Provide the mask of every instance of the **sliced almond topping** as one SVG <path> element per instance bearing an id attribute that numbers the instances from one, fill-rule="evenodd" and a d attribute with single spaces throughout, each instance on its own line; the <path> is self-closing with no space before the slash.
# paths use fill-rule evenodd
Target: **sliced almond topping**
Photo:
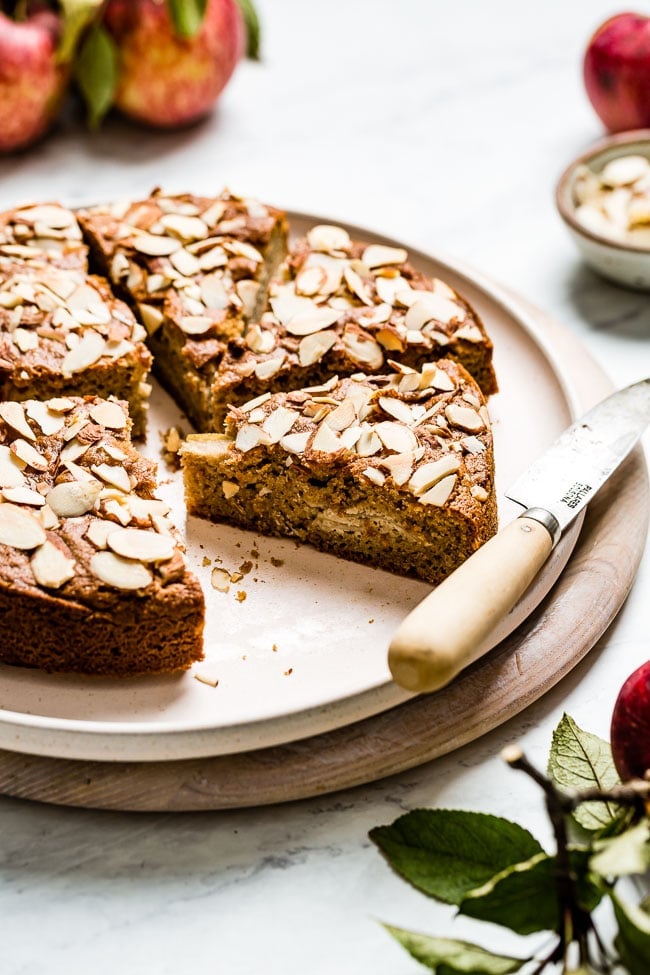
<path id="1" fill-rule="evenodd" d="M 415 460 L 413 452 L 408 452 L 398 453 L 382 459 L 380 461 L 381 466 L 387 469 L 396 485 L 401 486 L 405 484 L 409 481 Z"/>
<path id="2" fill-rule="evenodd" d="M 163 312 L 155 306 L 144 303 L 138 304 L 138 310 L 143 323 L 147 331 L 148 335 L 153 335 L 160 327 L 164 320 Z"/>
<path id="3" fill-rule="evenodd" d="M 382 448 L 382 442 L 375 430 L 371 428 L 363 429 L 357 445 L 357 451 L 360 456 L 371 456 L 379 452 Z"/>
<path id="4" fill-rule="evenodd" d="M 209 232 L 207 224 L 201 219 L 195 216 L 188 216 L 181 214 L 169 214 L 163 216 L 160 221 L 162 226 L 183 241 L 191 241 L 203 239 L 207 237 Z"/>
<path id="5" fill-rule="evenodd" d="M 372 467 L 368 467 L 362 471 L 363 475 L 374 484 L 380 487 L 384 485 L 386 478 L 382 472 L 376 468 Z"/>
<path id="6" fill-rule="evenodd" d="M 345 430 L 353 424 L 357 418 L 354 404 L 349 398 L 341 402 L 336 408 L 329 413 L 324 422 L 332 429 L 339 432 Z"/>
<path id="7" fill-rule="evenodd" d="M 140 562 L 128 560 L 110 551 L 101 551 L 92 556 L 89 567 L 92 573 L 101 581 L 110 586 L 124 590 L 131 590 L 144 589 L 153 582 L 153 576 L 150 570 Z"/>
<path id="8" fill-rule="evenodd" d="M 601 183 L 610 187 L 617 187 L 630 185 L 647 174 L 650 170 L 649 160 L 644 156 L 631 154 L 616 158 L 607 163 L 599 175 Z"/>
<path id="9" fill-rule="evenodd" d="M 200 261 L 186 249 L 182 248 L 170 255 L 170 263 L 179 273 L 185 277 L 191 277 L 199 273 L 201 269 Z M 149 291 L 150 280 L 148 280 L 148 289 Z"/>
<path id="10" fill-rule="evenodd" d="M 137 560 L 148 563 L 166 561 L 172 558 L 175 551 L 174 539 L 167 535 L 161 535 L 154 531 L 134 528 L 117 528 L 106 536 L 108 547 L 122 557 Z"/>
<path id="11" fill-rule="evenodd" d="M 313 364 L 317 362 L 333 347 L 337 340 L 337 336 L 335 332 L 330 330 L 325 330 L 308 335 L 301 339 L 298 349 L 298 355 L 301 366 L 305 367 Z"/>
<path id="12" fill-rule="evenodd" d="M 323 267 L 317 265 L 305 267 L 301 270 L 296 277 L 295 282 L 295 290 L 298 295 L 311 296 L 318 294 L 325 285 L 327 281 L 327 272 Z"/>
<path id="13" fill-rule="evenodd" d="M 216 566 L 211 573 L 211 587 L 220 592 L 228 592 L 230 587 L 230 575 L 227 570 Z"/>
<path id="14" fill-rule="evenodd" d="M 247 242 L 236 240 L 226 240 L 223 245 L 226 250 L 237 257 L 241 257 L 258 264 L 263 262 L 263 257 L 259 250 Z"/>
<path id="15" fill-rule="evenodd" d="M 438 278 L 434 278 L 432 282 L 433 284 L 433 289 L 434 293 L 439 295 L 452 301 L 456 300 L 458 296 L 454 290 L 445 282 Z"/>
<path id="16" fill-rule="evenodd" d="M 60 525 L 59 519 L 47 503 L 36 513 L 42 526 L 47 531 L 58 528 Z"/>
<path id="17" fill-rule="evenodd" d="M 120 466 L 103 463 L 101 464 L 95 464 L 91 466 L 91 470 L 106 483 L 114 486 L 123 491 L 128 493 L 131 489 L 131 485 L 128 473 L 125 468 Z"/>
<path id="18" fill-rule="evenodd" d="M 472 454 L 480 454 L 486 450 L 486 446 L 481 440 L 474 436 L 469 436 L 461 440 L 460 443 L 462 447 Z"/>
<path id="19" fill-rule="evenodd" d="M 275 346 L 275 340 L 274 333 L 270 330 L 264 330 L 256 323 L 249 327 L 246 333 L 245 338 L 246 345 L 254 352 L 258 354 L 265 354 L 271 352 Z"/>
<path id="20" fill-rule="evenodd" d="M 46 534 L 40 523 L 32 513 L 24 508 L 6 502 L 0 505 L 0 543 L 22 550 L 29 550 L 43 544 L 46 540 Z"/>
<path id="21" fill-rule="evenodd" d="M 235 447 L 242 452 L 246 452 L 263 443 L 268 443 L 268 435 L 257 425 L 246 423 L 239 428 L 235 441 Z"/>
<path id="22" fill-rule="evenodd" d="M 29 441 L 36 441 L 36 436 L 27 421 L 25 415 L 24 407 L 20 403 L 11 401 L 0 404 L 0 417 L 11 427 Z"/>
<path id="23" fill-rule="evenodd" d="M 348 265 L 344 269 L 344 277 L 350 291 L 365 305 L 372 306 L 373 302 L 367 287 L 359 274 Z"/>
<path id="24" fill-rule="evenodd" d="M 488 492 L 480 485 L 471 485 L 470 492 L 473 497 L 480 502 L 484 502 L 488 500 L 489 496 Z"/>
<path id="25" fill-rule="evenodd" d="M 297 411 L 287 408 L 283 406 L 279 406 L 268 415 L 263 423 L 262 428 L 268 436 L 270 443 L 278 443 L 284 436 L 288 434 L 296 421 L 300 415 Z"/>
<path id="26" fill-rule="evenodd" d="M 35 350 L 39 345 L 39 341 L 37 333 L 18 326 L 11 334 L 12 339 L 22 353 L 26 353 Z"/>
<path id="27" fill-rule="evenodd" d="M 199 259 L 199 263 L 201 271 L 211 271 L 227 265 L 228 261 L 227 254 L 221 246 L 217 246 L 201 253 Z"/>
<path id="28" fill-rule="evenodd" d="M 402 264 L 408 260 L 408 254 L 405 249 L 381 245 L 370 245 L 363 252 L 363 261 L 366 266 L 371 269 L 385 266 Z"/>
<path id="29" fill-rule="evenodd" d="M 442 507 L 448 501 L 454 489 L 457 479 L 457 474 L 452 474 L 439 481 L 428 491 L 419 497 L 419 503 Z"/>
<path id="30" fill-rule="evenodd" d="M 110 429 L 124 429 L 127 425 L 127 418 L 122 408 L 116 402 L 104 401 L 93 406 L 89 411 L 90 417 L 97 423 Z"/>
<path id="31" fill-rule="evenodd" d="M 450 424 L 453 426 L 472 433 L 484 429 L 485 425 L 484 421 L 475 410 L 470 407 L 462 407 L 454 403 L 447 405 L 445 410 L 445 414 Z"/>
<path id="32" fill-rule="evenodd" d="M 442 392 L 453 391 L 456 387 L 452 378 L 443 370 L 437 367 L 435 363 L 426 363 L 422 369 L 422 377 L 420 385 L 421 389 L 433 388 Z"/>
<path id="33" fill-rule="evenodd" d="M 453 320 L 462 320 L 466 318 L 466 312 L 461 306 L 435 293 L 426 293 L 415 302 L 407 311 L 405 323 L 408 330 L 419 330 L 429 322 L 435 320 L 445 324 Z"/>
<path id="34" fill-rule="evenodd" d="M 295 454 L 302 454 L 306 449 L 310 434 L 309 431 L 286 435 L 279 442 L 280 444 L 287 452 Z"/>
<path id="35" fill-rule="evenodd" d="M 178 239 L 170 237 L 144 233 L 135 237 L 133 244 L 134 248 L 139 252 L 148 256 L 168 256 L 172 254 L 180 248 L 181 244 Z"/>
<path id="36" fill-rule="evenodd" d="M 30 562 L 33 574 L 36 581 L 41 587 L 57 589 L 74 576 L 75 564 L 74 560 L 67 557 L 58 547 L 47 539 L 42 546 L 36 551 Z"/>
<path id="37" fill-rule="evenodd" d="M 106 549 L 107 545 L 107 538 L 109 534 L 115 531 L 116 527 L 114 522 L 101 519 L 92 519 L 86 532 L 87 539 L 99 549 Z"/>
<path id="38" fill-rule="evenodd" d="M 47 504 L 58 517 L 78 517 L 92 510 L 95 506 L 101 491 L 101 484 L 95 480 L 82 482 L 74 481 L 63 482 L 53 487 L 46 496 Z"/>
<path id="39" fill-rule="evenodd" d="M 261 406 L 271 398 L 271 394 L 267 392 L 247 402 L 240 407 L 241 411 L 245 412 L 249 412 Z"/>
<path id="40" fill-rule="evenodd" d="M 415 420 L 410 406 L 399 398 L 388 396 L 381 396 L 378 400 L 380 407 L 387 413 L 403 423 L 409 425 Z"/>
<path id="41" fill-rule="evenodd" d="M 454 338 L 474 343 L 478 343 L 482 342 L 483 338 L 480 328 L 476 325 L 472 324 L 466 324 L 455 331 Z"/>
<path id="42" fill-rule="evenodd" d="M 64 229 L 76 224 L 76 218 L 72 212 L 53 204 L 41 204 L 25 208 L 16 212 L 16 216 L 21 220 L 30 223 L 41 222 L 53 229 Z"/>
<path id="43" fill-rule="evenodd" d="M 102 335 L 89 327 L 83 334 L 78 344 L 66 354 L 61 365 L 62 372 L 65 377 L 84 370 L 99 360 L 105 354 L 106 342 Z"/>
<path id="44" fill-rule="evenodd" d="M 341 450 L 343 446 L 338 436 L 326 422 L 322 422 L 318 428 L 312 441 L 311 446 L 313 450 L 331 453 Z"/>
<path id="45" fill-rule="evenodd" d="M 409 481 L 409 488 L 415 495 L 419 496 L 423 494 L 445 477 L 458 471 L 460 467 L 460 460 L 456 454 L 448 454 L 435 461 L 419 466 Z"/>
<path id="46" fill-rule="evenodd" d="M 254 372 L 258 379 L 264 381 L 269 379 L 276 375 L 281 369 L 284 363 L 285 356 L 283 353 L 281 356 L 277 356 L 260 363 L 255 366 Z"/>
<path id="47" fill-rule="evenodd" d="M 50 411 L 65 413 L 72 411 L 75 405 L 74 401 L 68 397 L 55 397 L 47 401 L 47 405 Z"/>
<path id="48" fill-rule="evenodd" d="M 326 252 L 344 250 L 350 246 L 350 238 L 348 233 L 341 227 L 329 225 L 317 225 L 308 232 L 307 237 L 309 245 L 313 250 Z"/>
<path id="49" fill-rule="evenodd" d="M 11 451 L 21 462 L 35 470 L 44 471 L 48 469 L 48 460 L 41 454 L 29 443 L 21 438 L 17 438 L 10 446 Z"/>
<path id="50" fill-rule="evenodd" d="M 359 334 L 350 330 L 346 330 L 343 335 L 342 340 L 344 346 L 347 353 L 353 361 L 369 369 L 374 370 L 380 369 L 384 362 L 384 355 L 381 346 L 371 337 L 364 334 Z"/>
<path id="51" fill-rule="evenodd" d="M 341 316 L 341 311 L 335 308 L 320 307 L 310 303 L 311 307 L 295 315 L 284 323 L 286 329 L 291 335 L 303 336 L 320 331 L 334 324 Z"/>
<path id="52" fill-rule="evenodd" d="M 23 504 L 40 508 L 45 504 L 45 499 L 39 492 L 24 486 L 9 488 L 2 488 L 2 494 L 6 500 L 16 504 Z"/>
<path id="53" fill-rule="evenodd" d="M 5 445 L 0 445 L 0 488 L 9 488 L 21 486 L 27 482 L 22 470 L 21 466 L 14 456 L 10 448 Z"/>
<path id="54" fill-rule="evenodd" d="M 379 423 L 375 424 L 374 429 L 387 449 L 402 453 L 415 450 L 418 445 L 417 438 L 411 429 L 398 422 L 388 421 L 384 421 Z"/>
<path id="55" fill-rule="evenodd" d="M 230 303 L 230 298 L 223 279 L 219 274 L 211 274 L 204 277 L 200 282 L 200 288 L 201 298 L 206 307 L 221 310 L 227 308 Z"/>
<path id="56" fill-rule="evenodd" d="M 184 333 L 190 335 L 201 335 L 208 331 L 214 323 L 212 318 L 205 316 L 195 315 L 184 316 L 177 322 Z"/>
<path id="57" fill-rule="evenodd" d="M 224 480 L 221 485 L 223 494 L 227 501 L 235 496 L 240 490 L 240 486 L 234 482 L 228 480 Z"/>
<path id="58" fill-rule="evenodd" d="M 244 306 L 243 310 L 247 318 L 252 317 L 256 304 L 260 286 L 258 282 L 250 279 L 245 279 L 237 282 L 236 286 L 236 291 Z"/>

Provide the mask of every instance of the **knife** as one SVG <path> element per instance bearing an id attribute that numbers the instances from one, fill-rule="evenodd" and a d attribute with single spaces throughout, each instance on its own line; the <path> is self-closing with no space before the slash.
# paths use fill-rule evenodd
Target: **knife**
<path id="1" fill-rule="evenodd" d="M 388 663 L 395 683 L 412 692 L 430 692 L 442 687 L 489 649 L 488 638 L 502 618 L 513 608 L 542 567 L 563 533 L 635 446 L 650 421 L 650 377 L 612 394 L 571 425 L 512 485 L 505 496 L 527 509 L 490 539 L 426 597 L 402 622 L 389 644 Z"/>

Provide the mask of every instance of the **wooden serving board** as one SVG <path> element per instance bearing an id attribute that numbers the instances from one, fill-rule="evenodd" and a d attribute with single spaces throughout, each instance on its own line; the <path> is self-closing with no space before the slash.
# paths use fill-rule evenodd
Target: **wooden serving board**
<path id="1" fill-rule="evenodd" d="M 50 758 L 0 750 L 0 793 L 56 804 L 105 809 L 182 811 L 223 809 L 272 804 L 329 793 L 385 777 L 429 761 L 474 740 L 525 709 L 564 677 L 600 639 L 626 599 L 643 553 L 648 524 L 649 490 L 644 454 L 639 447 L 590 505 L 577 545 L 564 572 L 547 597 L 517 630 L 441 692 L 416 699 L 379 715 L 315 737 L 275 747 L 219 757 L 161 762 L 95 762 Z M 611 384 L 570 334 L 535 309 L 528 309 L 550 333 L 584 402 L 595 402 L 609 393 Z"/>

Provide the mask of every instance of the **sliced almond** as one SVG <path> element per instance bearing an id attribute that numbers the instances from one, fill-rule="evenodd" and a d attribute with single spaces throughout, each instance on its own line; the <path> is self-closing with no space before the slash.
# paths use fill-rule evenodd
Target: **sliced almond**
<path id="1" fill-rule="evenodd" d="M 631 185 L 650 171 L 650 161 L 645 156 L 630 154 L 612 160 L 606 164 L 600 174 L 600 180 L 603 185 L 610 187 L 617 187 Z"/>
<path id="2" fill-rule="evenodd" d="M 307 266 L 300 271 L 296 277 L 295 282 L 295 290 L 298 295 L 311 296 L 318 294 L 326 284 L 327 280 L 327 271 L 321 266 Z"/>
<path id="3" fill-rule="evenodd" d="M 419 502 L 423 504 L 432 505 L 441 507 L 445 505 L 449 499 L 454 489 L 457 479 L 456 473 L 449 476 L 445 477 L 436 483 L 435 486 L 419 497 Z"/>
<path id="4" fill-rule="evenodd" d="M 277 443 L 286 435 L 290 432 L 293 426 L 300 415 L 297 411 L 281 406 L 279 406 L 267 416 L 262 425 L 262 428 L 268 436 L 270 443 Z"/>
<path id="5" fill-rule="evenodd" d="M 311 307 L 295 315 L 284 323 L 286 329 L 290 334 L 298 336 L 306 336 L 332 326 L 341 316 L 341 311 L 335 308 L 320 307 L 310 303 Z"/>
<path id="6" fill-rule="evenodd" d="M 155 306 L 144 303 L 138 304 L 138 311 L 149 336 L 153 335 L 160 327 L 163 324 L 164 318 L 163 312 Z"/>
<path id="7" fill-rule="evenodd" d="M 259 445 L 268 443 L 268 437 L 261 427 L 254 424 L 246 423 L 239 428 L 235 441 L 235 447 L 244 453 L 254 448 Z"/>
<path id="8" fill-rule="evenodd" d="M 402 400 L 396 397 L 386 396 L 380 396 L 378 400 L 379 405 L 385 413 L 387 413 L 403 423 L 408 425 L 413 423 L 414 417 L 410 406 Z"/>
<path id="9" fill-rule="evenodd" d="M 61 364 L 61 369 L 64 376 L 69 376 L 75 373 L 83 371 L 96 362 L 104 355 L 106 344 L 105 339 L 96 330 L 88 328 L 83 334 L 78 344 L 66 354 Z"/>
<path id="10" fill-rule="evenodd" d="M 406 250 L 402 248 L 398 248 L 382 245 L 370 245 L 364 250 L 362 259 L 365 265 L 370 269 L 393 265 L 399 265 L 405 263 L 408 258 L 408 254 Z"/>
<path id="11" fill-rule="evenodd" d="M 33 331 L 18 327 L 11 334 L 12 339 L 21 352 L 25 353 L 37 349 L 39 345 L 39 339 L 37 333 Z"/>
<path id="12" fill-rule="evenodd" d="M 73 410 L 75 406 L 74 400 L 68 397 L 55 397 L 48 400 L 47 403 L 48 409 L 56 413 L 67 413 Z"/>
<path id="13" fill-rule="evenodd" d="M 204 334 L 211 328 L 214 323 L 212 318 L 200 315 L 183 316 L 178 322 L 179 326 L 184 333 L 190 335 L 200 335 Z"/>
<path id="14" fill-rule="evenodd" d="M 105 463 L 100 464 L 93 464 L 90 469 L 106 483 L 114 486 L 123 491 L 128 493 L 131 489 L 131 485 L 128 473 L 124 467 Z"/>
<path id="15" fill-rule="evenodd" d="M 256 304 L 260 286 L 258 282 L 250 279 L 244 279 L 237 282 L 236 287 L 236 291 L 243 304 L 244 314 L 250 319 L 253 315 Z"/>
<path id="16" fill-rule="evenodd" d="M 310 247 L 314 250 L 327 252 L 345 250 L 350 246 L 351 241 L 348 233 L 341 227 L 330 225 L 318 225 L 310 229 L 307 235 L 307 240 Z"/>
<path id="17" fill-rule="evenodd" d="M 301 455 L 306 449 L 310 434 L 309 431 L 299 433 L 289 434 L 281 438 L 279 442 L 281 447 L 290 453 Z"/>
<path id="18" fill-rule="evenodd" d="M 351 426 L 357 419 L 354 403 L 351 400 L 347 399 L 341 402 L 338 406 L 329 413 L 324 422 L 333 430 L 340 432 Z"/>
<path id="19" fill-rule="evenodd" d="M 437 321 L 446 324 L 453 320 L 465 320 L 466 312 L 462 307 L 442 296 L 434 293 L 429 293 L 418 299 L 407 311 L 405 322 L 407 330 L 419 330 L 430 321 Z"/>
<path id="20" fill-rule="evenodd" d="M 24 464 L 38 471 L 46 471 L 49 465 L 47 459 L 29 443 L 21 438 L 17 438 L 10 446 L 11 452 Z"/>
<path id="21" fill-rule="evenodd" d="M 133 244 L 134 249 L 143 254 L 149 256 L 169 256 L 179 249 L 181 245 L 180 241 L 174 237 L 156 235 L 144 233 L 135 237 Z"/>
<path id="22" fill-rule="evenodd" d="M 455 403 L 447 405 L 445 413 L 447 419 L 451 425 L 458 428 L 471 433 L 484 429 L 485 425 L 484 421 L 475 410 L 470 407 L 462 407 Z"/>
<path id="23" fill-rule="evenodd" d="M 348 265 L 344 269 L 343 275 L 350 291 L 364 304 L 370 306 L 374 305 L 368 289 L 360 275 Z"/>
<path id="24" fill-rule="evenodd" d="M 73 559 L 67 557 L 58 547 L 47 539 L 35 553 L 30 563 L 35 580 L 41 587 L 58 589 L 73 577 L 75 572 L 75 563 Z"/>
<path id="25" fill-rule="evenodd" d="M 263 381 L 270 379 L 278 373 L 282 368 L 286 356 L 283 354 L 280 356 L 276 356 L 260 363 L 255 366 L 254 372 L 257 378 Z"/>
<path id="26" fill-rule="evenodd" d="M 160 222 L 163 227 L 181 240 L 187 242 L 203 239 L 207 237 L 209 232 L 208 226 L 201 218 L 194 216 L 188 216 L 181 214 L 168 214 L 161 218 Z"/>
<path id="27" fill-rule="evenodd" d="M 200 288 L 201 298 L 206 307 L 221 310 L 227 308 L 230 303 L 230 297 L 225 285 L 222 276 L 215 274 L 209 274 L 200 281 Z"/>
<path id="28" fill-rule="evenodd" d="M 23 437 L 32 442 L 36 440 L 36 436 L 26 419 L 24 407 L 18 402 L 10 401 L 0 404 L 0 416 L 2 420 L 19 433 Z"/>
<path id="29" fill-rule="evenodd" d="M 261 406 L 271 398 L 271 394 L 267 392 L 247 402 L 240 407 L 241 411 L 245 412 L 249 412 Z"/>
<path id="30" fill-rule="evenodd" d="M 135 590 L 147 588 L 153 581 L 153 576 L 150 570 L 140 562 L 129 560 L 109 551 L 101 551 L 92 556 L 89 566 L 91 571 L 99 580 L 112 587 L 124 590 Z"/>
<path id="31" fill-rule="evenodd" d="M 342 342 L 347 353 L 354 362 L 371 370 L 380 369 L 384 362 L 384 355 L 381 347 L 372 337 L 346 329 L 342 337 Z"/>
<path id="32" fill-rule="evenodd" d="M 458 471 L 460 467 L 460 460 L 456 454 L 448 454 L 435 461 L 419 466 L 409 481 L 409 488 L 417 497 L 423 494 L 445 477 Z"/>
<path id="33" fill-rule="evenodd" d="M 199 273 L 201 269 L 200 261 L 186 249 L 182 248 L 170 255 L 170 263 L 179 273 L 185 277 L 191 277 Z M 148 289 L 149 291 L 150 280 L 148 280 Z"/>
<path id="34" fill-rule="evenodd" d="M 107 544 L 110 549 L 125 558 L 133 559 L 148 563 L 166 561 L 172 558 L 175 551 L 174 539 L 167 535 L 161 535 L 154 531 L 134 528 L 117 528 L 107 535 Z"/>
<path id="35" fill-rule="evenodd" d="M 329 453 L 333 453 L 343 448 L 343 446 L 337 434 L 328 426 L 326 422 L 322 422 L 318 428 L 312 441 L 311 446 L 313 450 Z"/>
<path id="36" fill-rule="evenodd" d="M 115 522 L 99 519 L 92 519 L 86 532 L 86 536 L 90 542 L 99 549 L 106 549 L 108 535 L 116 530 Z"/>
<path id="37" fill-rule="evenodd" d="M 32 513 L 24 508 L 6 502 L 0 505 L 0 543 L 22 550 L 27 550 L 35 548 L 46 541 L 46 534 L 40 523 Z"/>
<path id="38" fill-rule="evenodd" d="M 410 479 L 415 461 L 413 452 L 410 451 L 394 454 L 380 460 L 381 466 L 387 469 L 396 485 L 401 486 L 407 483 Z"/>
<path id="39" fill-rule="evenodd" d="M 311 365 L 321 360 L 335 344 L 337 340 L 337 336 L 335 332 L 330 330 L 326 330 L 313 333 L 302 338 L 299 344 L 298 353 L 300 365 L 304 367 Z"/>
<path id="40" fill-rule="evenodd" d="M 385 476 L 379 469 L 372 467 L 368 467 L 362 471 L 362 474 L 373 483 L 378 486 L 383 486 L 386 480 Z"/>
<path id="41" fill-rule="evenodd" d="M 382 441 L 374 429 L 369 428 L 363 430 L 356 446 L 357 452 L 360 456 L 371 456 L 379 452 L 382 448 Z"/>
<path id="42" fill-rule="evenodd" d="M 227 570 L 216 566 L 211 573 L 211 587 L 220 592 L 228 592 L 230 587 L 230 575 Z"/>
<path id="43" fill-rule="evenodd" d="M 44 497 L 37 491 L 25 486 L 20 486 L 11 488 L 7 487 L 2 489 L 2 494 L 7 501 L 17 504 L 22 504 L 39 508 L 46 504 Z"/>
<path id="44" fill-rule="evenodd" d="M 375 424 L 374 429 L 387 449 L 401 453 L 415 450 L 418 445 L 417 438 L 411 429 L 398 422 L 388 421 L 384 421 L 379 423 Z"/>
<path id="45" fill-rule="evenodd" d="M 93 509 L 99 497 L 101 490 L 101 484 L 95 480 L 82 482 L 74 481 L 63 482 L 53 487 L 46 496 L 47 504 L 58 517 L 80 517 Z"/>

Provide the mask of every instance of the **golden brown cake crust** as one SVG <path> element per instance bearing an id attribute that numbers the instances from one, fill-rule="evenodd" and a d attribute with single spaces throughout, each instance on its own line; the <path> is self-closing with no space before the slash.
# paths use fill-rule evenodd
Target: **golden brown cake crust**
<path id="1" fill-rule="evenodd" d="M 193 514 L 274 534 L 294 536 L 345 557 L 425 579 L 436 585 L 495 532 L 497 523 L 492 438 L 484 397 L 468 373 L 454 361 L 440 360 L 418 372 L 403 365 L 396 374 L 380 377 L 357 376 L 328 382 L 325 386 L 286 393 L 266 394 L 228 413 L 225 435 L 190 436 L 182 450 L 188 511 Z"/>
<path id="2" fill-rule="evenodd" d="M 116 676 L 144 673 L 162 673 L 185 668 L 202 656 L 203 598 L 198 581 L 186 568 L 183 550 L 167 518 L 168 506 L 154 497 L 155 465 L 138 454 L 130 443 L 128 414 L 124 403 L 92 397 L 67 397 L 52 401 L 0 402 L 0 618 L 4 624 L 0 652 L 0 662 L 46 669 Z"/>

